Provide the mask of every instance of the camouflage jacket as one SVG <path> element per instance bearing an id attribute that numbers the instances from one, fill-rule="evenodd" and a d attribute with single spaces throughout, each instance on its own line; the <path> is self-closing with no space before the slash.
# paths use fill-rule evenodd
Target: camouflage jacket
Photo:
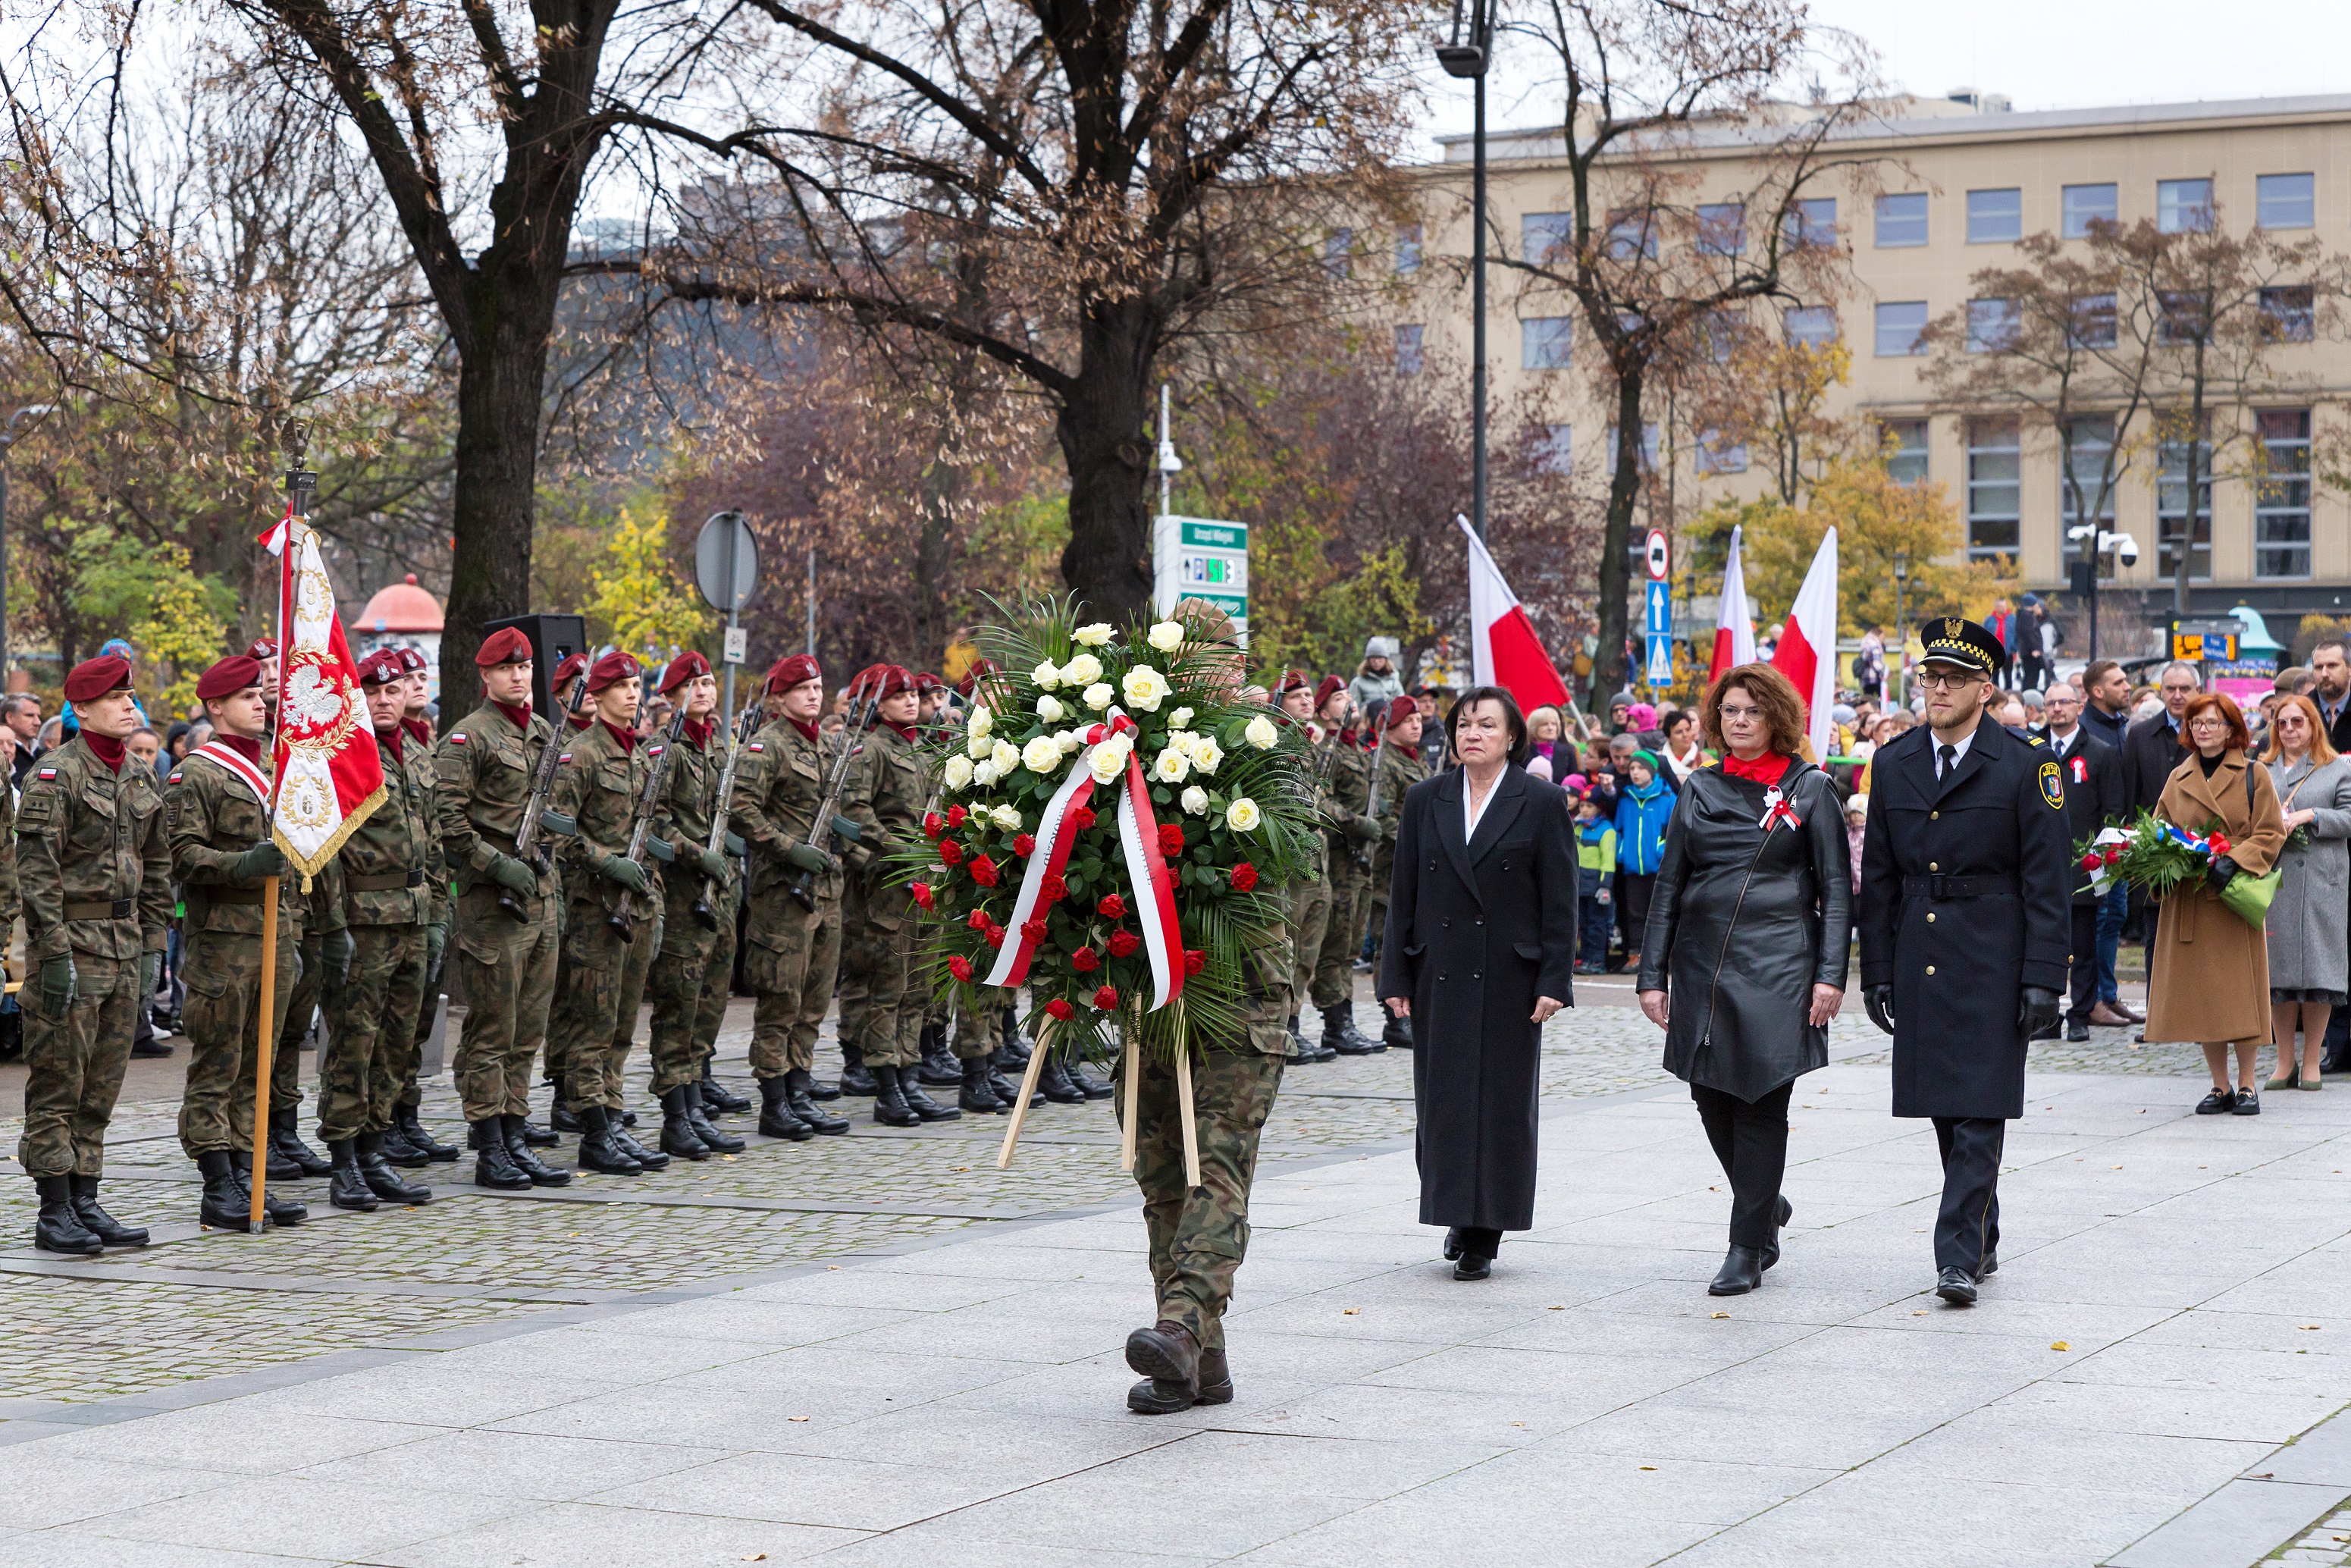
<path id="1" fill-rule="evenodd" d="M 1404 797 L 1413 786 L 1430 777 L 1430 770 L 1414 749 L 1391 745 L 1380 765 L 1381 781 L 1375 818 L 1379 831 L 1374 848 L 1373 868 L 1375 881 L 1384 884 L 1389 880 Z"/>
<path id="2" fill-rule="evenodd" d="M 822 741 L 807 738 L 791 721 L 779 717 L 758 731 L 745 746 L 729 816 L 734 831 L 747 843 L 750 861 L 749 892 L 757 919 L 761 904 L 780 899 L 800 873 L 781 858 L 793 846 L 810 841 L 814 815 L 824 796 L 835 754 Z M 842 874 L 837 870 L 811 878 L 811 893 L 820 900 L 838 900 L 842 893 Z M 828 832 L 814 841 L 829 852 L 840 842 Z"/>
<path id="3" fill-rule="evenodd" d="M 1315 748 L 1314 766 L 1323 773 L 1317 806 L 1329 829 L 1328 842 L 1332 870 L 1351 862 L 1352 841 L 1344 830 L 1367 810 L 1370 783 L 1370 758 L 1359 747 L 1335 734 L 1326 737 Z"/>
<path id="4" fill-rule="evenodd" d="M 655 738 L 625 745 L 607 724 L 598 723 L 569 739 L 556 773 L 549 807 L 576 821 L 576 835 L 558 840 L 563 873 L 576 898 L 598 894 L 608 909 L 615 906 L 623 888 L 602 876 L 599 868 L 607 857 L 627 854 L 638 800 L 664 742 Z M 653 900 L 664 896 L 661 864 L 648 853 L 645 863 Z M 655 803 L 651 836 L 667 839 L 666 801 Z"/>
<path id="5" fill-rule="evenodd" d="M 271 836 L 268 807 L 245 775 L 199 750 L 191 753 L 167 779 L 163 798 L 165 830 L 172 876 L 183 884 L 187 929 L 258 936 L 263 929 L 266 878 L 235 878 L 231 862 Z M 298 894 L 285 901 L 298 907 L 281 910 L 281 924 L 298 938 L 304 925 Z M 255 766 L 266 789 L 271 772 L 270 759 L 265 752 Z M 282 899 L 298 884 L 298 873 L 280 878 Z"/>
<path id="6" fill-rule="evenodd" d="M 876 725 L 852 764 L 851 779 L 844 786 L 841 814 L 858 822 L 862 832 L 847 854 L 868 905 L 868 917 L 885 929 L 897 929 L 906 900 L 903 892 L 893 895 L 883 891 L 892 881 L 904 881 L 904 870 L 891 864 L 889 856 L 921 841 L 921 822 L 934 788 L 933 773 L 917 744 L 887 725 Z"/>
<path id="7" fill-rule="evenodd" d="M 99 758 L 78 736 L 43 755 L 27 777 L 15 819 L 17 837 L 16 873 L 27 930 L 27 960 L 36 964 L 72 950 L 120 960 L 162 949 L 172 912 L 171 851 L 165 838 L 163 801 L 152 771 L 126 759 L 120 775 Z"/>
<path id="8" fill-rule="evenodd" d="M 498 855 L 511 855 L 529 792 L 532 772 L 551 729 L 543 716 L 530 715 L 528 731 L 518 728 L 496 704 L 484 704 L 449 731 L 434 751 L 434 795 L 444 865 L 461 894 L 488 881 L 487 871 Z M 556 890 L 543 884 L 543 894 Z"/>
<path id="9" fill-rule="evenodd" d="M 380 733 L 375 739 L 385 779 L 385 797 L 338 852 L 343 873 L 342 902 L 349 925 L 427 925 L 434 920 L 440 831 L 431 760 L 412 737 L 400 737 L 400 753 Z"/>

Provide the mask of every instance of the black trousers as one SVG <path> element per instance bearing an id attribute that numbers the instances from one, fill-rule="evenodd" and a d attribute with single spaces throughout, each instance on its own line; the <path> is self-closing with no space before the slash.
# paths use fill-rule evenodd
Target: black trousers
<path id="1" fill-rule="evenodd" d="M 1997 1186 L 2007 1122 L 2001 1118 L 1934 1118 L 1944 1173 L 1944 1188 L 1935 1232 L 1935 1252 L 1938 1270 L 1957 1267 L 1975 1275 L 1996 1249 L 1999 1239 Z"/>
<path id="2" fill-rule="evenodd" d="M 2071 952 L 2069 1003 L 2065 1016 L 2069 1020 L 2085 1021 L 2098 1000 L 2099 980 L 2097 955 L 2097 903 L 2074 903 L 2071 909 Z"/>
<path id="3" fill-rule="evenodd" d="M 1729 1239 L 1732 1245 L 1761 1249 L 1773 1241 L 1786 1156 L 1792 1082 L 1753 1102 L 1694 1082 L 1690 1089 L 1709 1141 L 1730 1184 L 1733 1197 Z"/>

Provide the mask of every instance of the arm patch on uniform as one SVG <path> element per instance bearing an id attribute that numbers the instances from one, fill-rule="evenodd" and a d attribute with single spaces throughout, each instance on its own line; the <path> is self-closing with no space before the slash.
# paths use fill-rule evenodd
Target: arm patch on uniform
<path id="1" fill-rule="evenodd" d="M 2038 771 L 2038 783 L 2042 797 L 2051 808 L 2062 810 L 2064 806 L 2064 793 L 2061 770 L 2058 763 L 2053 759 L 2042 762 Z"/>
<path id="2" fill-rule="evenodd" d="M 467 736 L 463 732 L 453 732 L 447 738 L 451 744 L 461 746 L 467 743 Z"/>

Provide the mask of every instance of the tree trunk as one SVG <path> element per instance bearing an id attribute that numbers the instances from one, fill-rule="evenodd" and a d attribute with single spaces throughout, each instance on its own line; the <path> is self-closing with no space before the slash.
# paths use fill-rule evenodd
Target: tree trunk
<path id="1" fill-rule="evenodd" d="M 1642 378 L 1638 371 L 1620 377 L 1616 415 L 1616 440 L 1598 572 L 1598 646 L 1594 653 L 1591 707 L 1604 717 L 1606 703 L 1625 680 L 1625 645 L 1627 630 L 1628 555 L 1630 528 L 1640 489 L 1643 433 L 1641 425 Z"/>
<path id="2" fill-rule="evenodd" d="M 1061 559 L 1062 578 L 1087 616 L 1116 622 L 1147 613 L 1153 587 L 1147 481 L 1152 453 L 1144 436 L 1149 412 L 1152 325 L 1144 309 L 1130 301 L 1092 310 L 1084 326 L 1075 383 L 1059 413 L 1056 433 L 1070 473 L 1070 539 Z"/>

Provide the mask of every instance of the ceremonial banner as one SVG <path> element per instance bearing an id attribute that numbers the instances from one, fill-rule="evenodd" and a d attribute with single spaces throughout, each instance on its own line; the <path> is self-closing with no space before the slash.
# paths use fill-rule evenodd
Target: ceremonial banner
<path id="1" fill-rule="evenodd" d="M 1837 534 L 1834 526 L 1826 531 L 1783 626 L 1772 660 L 1773 666 L 1789 678 L 1806 703 L 1809 759 L 1817 762 L 1834 754 L 1833 710 L 1835 698 L 1837 608 Z"/>
<path id="2" fill-rule="evenodd" d="M 1467 544 L 1474 680 L 1480 685 L 1498 685 L 1510 692 L 1523 712 L 1547 704 L 1566 709 L 1571 697 L 1529 617 L 1466 517 L 1456 515 Z"/>
<path id="3" fill-rule="evenodd" d="M 1734 526 L 1727 560 L 1717 627 L 1708 677 L 1709 686 L 1729 669 L 1756 660 L 1757 653 L 1750 612 L 1744 586 L 1741 557 L 1742 529 Z"/>
<path id="4" fill-rule="evenodd" d="M 302 872 L 304 888 L 385 796 L 385 784 L 377 747 L 315 534 L 288 504 L 287 516 L 260 540 L 280 561 L 277 713 L 274 749 L 273 835 L 290 862 Z"/>

